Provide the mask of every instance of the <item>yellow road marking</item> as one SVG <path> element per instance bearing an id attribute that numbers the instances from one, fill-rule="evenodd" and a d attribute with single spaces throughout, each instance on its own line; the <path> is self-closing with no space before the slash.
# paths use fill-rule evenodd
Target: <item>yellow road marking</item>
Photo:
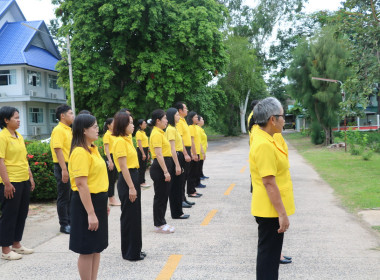
<path id="1" fill-rule="evenodd" d="M 182 255 L 171 255 L 168 259 L 167 263 L 165 265 L 158 276 L 157 276 L 156 280 L 170 280 L 178 265 L 182 257 Z"/>
<path id="2" fill-rule="evenodd" d="M 229 195 L 232 190 L 235 186 L 237 184 L 234 183 L 233 182 L 225 192 L 224 195 Z"/>
<path id="3" fill-rule="evenodd" d="M 217 209 L 214 209 L 210 211 L 201 224 L 201 225 L 205 226 L 209 224 L 212 219 L 218 211 Z"/>
<path id="4" fill-rule="evenodd" d="M 244 167 L 240 170 L 240 173 L 244 173 L 245 172 L 246 166 L 242 166 Z"/>

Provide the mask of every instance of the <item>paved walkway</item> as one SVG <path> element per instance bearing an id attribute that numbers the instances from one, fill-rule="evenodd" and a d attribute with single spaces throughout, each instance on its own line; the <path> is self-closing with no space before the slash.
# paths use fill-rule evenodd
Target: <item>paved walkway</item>
<path id="1" fill-rule="evenodd" d="M 250 212 L 249 173 L 248 160 L 248 137 L 237 137 L 211 142 L 205 166 L 205 174 L 212 178 L 206 181 L 207 188 L 199 191 L 204 194 L 202 198 L 192 200 L 198 203 L 191 209 L 185 209 L 191 216 L 189 220 L 172 220 L 167 213 L 167 221 L 176 227 L 177 231 L 170 235 L 161 235 L 153 232 L 152 215 L 153 188 L 142 191 L 143 229 L 143 249 L 149 256 L 142 262 L 129 262 L 122 259 L 120 252 L 119 221 L 120 209 L 112 207 L 109 225 L 110 245 L 102 254 L 99 275 L 99 279 L 193 279 L 221 280 L 248 279 L 255 279 L 255 267 L 257 236 L 257 226 Z M 356 216 L 348 213 L 340 207 L 340 203 L 334 196 L 331 189 L 290 145 L 290 160 L 297 211 L 290 219 L 291 226 L 285 237 L 283 252 L 293 257 L 294 263 L 280 266 L 280 279 L 380 279 L 380 237 Z M 36 253 L 14 262 L 0 261 L 0 279 L 79 279 L 76 266 L 77 255 L 68 250 L 68 235 L 57 233 L 58 227 L 54 206 L 45 206 L 32 210 L 35 214 L 28 218 L 23 242 L 27 246 L 35 247 Z"/>

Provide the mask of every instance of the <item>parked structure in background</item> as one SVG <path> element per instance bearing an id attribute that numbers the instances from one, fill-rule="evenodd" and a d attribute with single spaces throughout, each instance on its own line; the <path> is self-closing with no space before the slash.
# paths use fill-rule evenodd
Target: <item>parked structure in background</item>
<path id="1" fill-rule="evenodd" d="M 64 90 L 57 85 L 57 76 L 58 72 L 54 69 L 57 63 L 61 58 L 58 50 L 54 42 L 51 37 L 44 33 L 50 34 L 48 29 L 44 21 L 27 21 L 15 0 L 0 0 L 0 106 L 11 106 L 15 107 L 20 111 L 21 125 L 19 132 L 26 138 L 43 138 L 48 137 L 57 123 L 55 115 L 55 108 L 61 104 L 66 103 L 66 95 Z M 24 25 L 27 25 L 42 31 L 41 33 Z"/>

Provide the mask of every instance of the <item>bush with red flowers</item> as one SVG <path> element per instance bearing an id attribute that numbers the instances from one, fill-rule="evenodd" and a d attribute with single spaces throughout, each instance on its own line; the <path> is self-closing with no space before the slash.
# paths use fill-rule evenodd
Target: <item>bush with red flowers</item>
<path id="1" fill-rule="evenodd" d="M 38 141 L 25 141 L 28 154 L 27 156 L 30 168 L 34 178 L 35 184 L 36 184 L 35 189 L 31 194 L 31 201 L 47 201 L 56 199 L 57 195 L 56 181 L 54 175 L 54 167 L 53 163 L 49 144 Z"/>

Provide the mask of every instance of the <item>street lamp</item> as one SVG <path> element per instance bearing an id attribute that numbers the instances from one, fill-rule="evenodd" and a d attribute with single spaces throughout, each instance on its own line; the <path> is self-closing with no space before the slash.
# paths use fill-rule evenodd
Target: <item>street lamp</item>
<path id="1" fill-rule="evenodd" d="M 73 77 L 72 66 L 71 53 L 70 46 L 70 42 L 69 35 L 67 35 L 66 40 L 68 56 L 69 76 L 70 87 L 71 107 L 74 114 L 75 117 L 75 108 L 74 89 Z M 55 39 L 50 34 L 33 27 L 23 22 L 20 23 L 23 25 L 29 28 L 47 35 L 53 39 Z"/>
<path id="2" fill-rule="evenodd" d="M 316 77 L 312 77 L 313 80 L 319 80 L 328 82 L 339 83 L 341 88 L 341 91 L 342 101 L 345 102 L 345 93 L 343 89 L 343 82 L 342 82 L 338 80 L 329 79 Z M 346 131 L 347 133 L 346 120 L 346 116 L 344 117 L 345 135 L 345 152 L 347 152 L 347 138 Z"/>

